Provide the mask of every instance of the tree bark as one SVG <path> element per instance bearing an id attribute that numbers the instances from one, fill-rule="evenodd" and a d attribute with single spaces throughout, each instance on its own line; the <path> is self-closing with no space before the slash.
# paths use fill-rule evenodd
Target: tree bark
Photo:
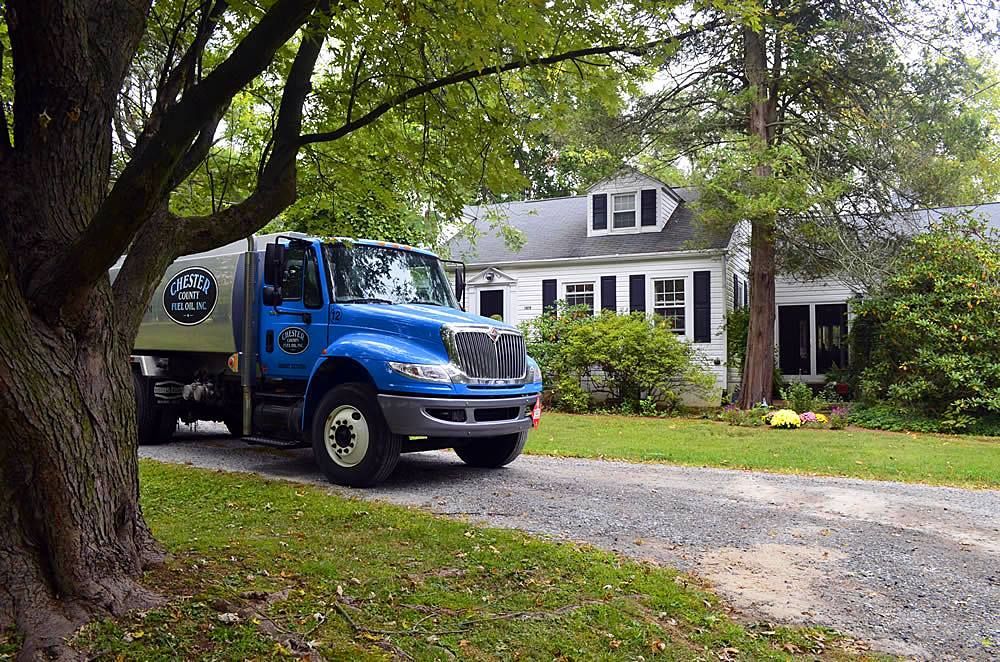
<path id="1" fill-rule="evenodd" d="M 144 565 L 159 559 L 159 551 L 142 516 L 139 502 L 134 404 L 128 357 L 130 342 L 115 330 L 114 319 L 98 313 L 85 330 L 41 323 L 8 278 L 0 284 L 0 404 L 0 585 L 0 626 L 16 625 L 25 638 L 20 658 L 29 660 L 39 650 L 65 657 L 63 639 L 93 615 L 117 614 L 154 603 L 154 596 L 137 583 Z M 110 300 L 109 286 L 99 287 L 90 303 L 96 307 Z M 0 273 L 7 273 L 6 257 L 0 253 Z"/>
<path id="2" fill-rule="evenodd" d="M 751 295 L 747 348 L 740 390 L 739 407 L 749 408 L 763 401 L 770 402 L 773 388 L 775 304 L 775 218 L 770 215 L 751 219 L 750 273 Z M 778 77 L 781 65 L 780 45 L 775 47 L 774 68 L 770 77 L 767 70 L 766 43 L 764 32 L 744 26 L 744 69 L 754 95 L 749 110 L 748 133 L 764 147 L 769 147 L 774 139 Z M 765 159 L 754 170 L 753 177 L 770 177 L 773 171 Z"/>

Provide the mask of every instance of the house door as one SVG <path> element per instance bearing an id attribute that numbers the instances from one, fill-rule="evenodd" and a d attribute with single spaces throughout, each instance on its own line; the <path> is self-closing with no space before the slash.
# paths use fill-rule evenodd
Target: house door
<path id="1" fill-rule="evenodd" d="M 778 306 L 778 324 L 779 368 L 784 375 L 811 375 L 810 322 L 809 305 L 804 305 Z"/>
<path id="2" fill-rule="evenodd" d="M 504 317 L 504 291 L 501 289 L 494 289 L 490 290 L 481 290 L 479 294 L 479 315 L 486 317 L 497 317 L 502 321 Z"/>

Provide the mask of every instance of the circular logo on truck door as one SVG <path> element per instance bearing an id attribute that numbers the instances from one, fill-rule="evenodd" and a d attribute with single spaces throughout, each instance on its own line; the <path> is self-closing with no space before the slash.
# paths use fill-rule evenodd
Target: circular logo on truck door
<path id="1" fill-rule="evenodd" d="M 218 297 L 218 288 L 216 279 L 210 271 L 201 267 L 191 267 L 177 273 L 167 283 L 163 293 L 163 306 L 168 317 L 177 324 L 188 326 L 199 324 L 209 317 L 216 305 Z"/>
<path id="2" fill-rule="evenodd" d="M 278 345 L 281 350 L 288 354 L 301 354 L 308 348 L 309 342 L 309 338 L 307 333 L 304 329 L 297 327 L 287 327 L 278 335 Z"/>

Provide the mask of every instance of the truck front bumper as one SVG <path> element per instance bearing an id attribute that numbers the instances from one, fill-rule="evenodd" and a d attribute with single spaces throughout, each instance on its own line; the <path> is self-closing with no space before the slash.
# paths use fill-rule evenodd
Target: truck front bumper
<path id="1" fill-rule="evenodd" d="M 378 399 L 388 425 L 393 433 L 408 436 L 449 437 L 465 438 L 498 436 L 529 430 L 532 425 L 531 413 L 539 394 L 492 398 L 436 398 L 400 395 L 380 394 Z"/>

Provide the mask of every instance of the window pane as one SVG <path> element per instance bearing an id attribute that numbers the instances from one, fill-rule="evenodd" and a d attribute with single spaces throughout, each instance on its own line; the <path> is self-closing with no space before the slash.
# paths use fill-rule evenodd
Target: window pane
<path id="1" fill-rule="evenodd" d="M 613 197 L 613 209 L 615 212 L 624 211 L 635 211 L 635 193 L 627 193 L 625 194 L 615 194 Z"/>
<path id="2" fill-rule="evenodd" d="M 281 281 L 281 294 L 284 301 L 295 301 L 302 299 L 303 283 L 303 275 L 305 256 L 305 250 L 301 248 L 290 248 L 286 250 L 284 268 Z"/>
<path id="3" fill-rule="evenodd" d="M 824 374 L 834 367 L 842 369 L 847 367 L 848 360 L 847 325 L 847 304 L 834 304 L 832 305 L 817 305 L 815 310 L 816 328 L 816 368 L 817 374 Z"/>
<path id="4" fill-rule="evenodd" d="M 312 249 L 309 249 L 306 255 L 306 262 L 304 288 L 303 302 L 305 306 L 312 308 L 320 308 L 323 304 L 323 297 L 320 283 L 320 279 L 318 265 L 318 261 Z"/>
<path id="5" fill-rule="evenodd" d="M 582 284 L 566 284 L 566 302 L 568 306 L 586 306 L 592 314 L 594 310 L 594 287 L 593 283 L 586 283 Z"/>

